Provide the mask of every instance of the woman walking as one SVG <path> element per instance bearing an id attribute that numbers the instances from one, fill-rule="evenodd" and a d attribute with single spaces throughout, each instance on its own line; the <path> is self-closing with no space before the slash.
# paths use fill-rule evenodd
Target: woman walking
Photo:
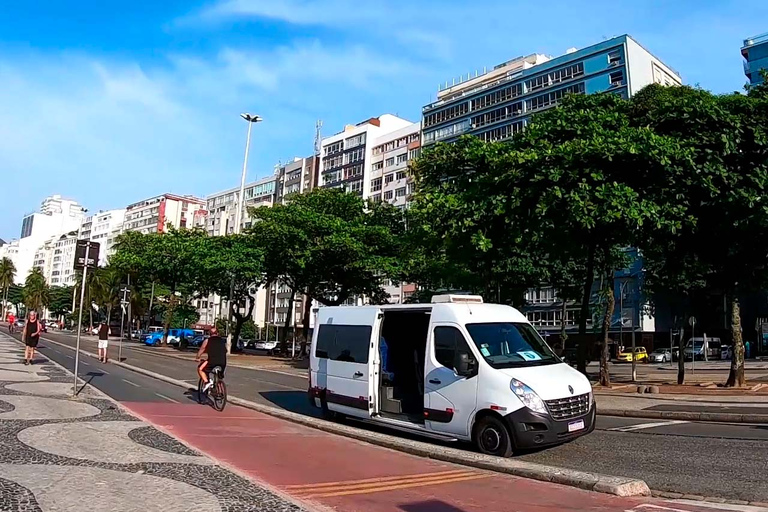
<path id="1" fill-rule="evenodd" d="M 25 324 L 22 334 L 22 340 L 25 344 L 25 365 L 31 365 L 33 361 L 35 353 L 35 350 L 38 344 L 40 335 L 42 328 L 41 322 L 37 319 L 37 315 L 36 311 L 30 311 L 28 320 Z"/>

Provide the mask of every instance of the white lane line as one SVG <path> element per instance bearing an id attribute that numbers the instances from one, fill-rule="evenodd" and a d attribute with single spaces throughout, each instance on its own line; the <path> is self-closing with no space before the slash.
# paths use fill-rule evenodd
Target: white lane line
<path id="1" fill-rule="evenodd" d="M 633 425 L 617 427 L 606 429 L 609 431 L 627 432 L 640 430 L 652 428 L 682 424 L 689 423 L 688 421 L 678 420 L 668 420 L 670 421 L 661 422 L 645 423 Z"/>
<path id="2" fill-rule="evenodd" d="M 138 387 L 142 387 L 141 386 L 131 381 L 124 379 L 120 379 L 124 382 L 138 388 Z"/>
<path id="3" fill-rule="evenodd" d="M 164 395 L 159 393 L 155 393 L 157 396 L 164 399 L 174 403 L 179 403 L 178 401 L 168 397 Z"/>
<path id="4" fill-rule="evenodd" d="M 99 371 L 103 373 L 104 374 L 109 375 L 109 371 L 108 373 L 107 371 L 100 368 Z"/>

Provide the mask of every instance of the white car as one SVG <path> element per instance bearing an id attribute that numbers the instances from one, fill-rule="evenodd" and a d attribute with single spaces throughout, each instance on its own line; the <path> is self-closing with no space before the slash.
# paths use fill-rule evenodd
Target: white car
<path id="1" fill-rule="evenodd" d="M 277 347 L 277 341 L 272 341 L 258 340 L 253 343 L 253 349 L 258 350 L 264 351 L 271 355 Z"/>
<path id="2" fill-rule="evenodd" d="M 657 349 L 652 352 L 649 356 L 649 362 L 672 362 L 672 356 L 671 349 L 666 348 L 664 349 Z"/>

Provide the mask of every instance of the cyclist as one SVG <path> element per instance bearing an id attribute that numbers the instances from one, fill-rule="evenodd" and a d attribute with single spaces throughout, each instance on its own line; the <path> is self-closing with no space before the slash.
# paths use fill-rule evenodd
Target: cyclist
<path id="1" fill-rule="evenodd" d="M 207 392 L 213 384 L 209 380 L 209 373 L 213 368 L 217 366 L 221 367 L 221 373 L 222 379 L 226 367 L 227 357 L 226 340 L 218 335 L 218 331 L 215 327 L 210 330 L 210 336 L 204 340 L 197 353 L 195 361 L 201 361 L 202 354 L 207 353 L 207 360 L 202 361 L 198 367 L 198 374 L 205 384 L 202 391 Z"/>
<path id="2" fill-rule="evenodd" d="M 13 313 L 9 313 L 7 319 L 8 317 L 9 326 L 8 324 L 9 333 L 13 333 L 14 331 L 16 319 Z"/>

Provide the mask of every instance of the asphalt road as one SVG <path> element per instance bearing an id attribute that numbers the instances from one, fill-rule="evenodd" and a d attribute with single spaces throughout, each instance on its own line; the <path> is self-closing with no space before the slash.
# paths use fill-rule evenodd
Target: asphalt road
<path id="1" fill-rule="evenodd" d="M 768 502 L 768 425 L 757 425 L 675 422 L 599 416 L 595 433 L 564 445 L 517 456 L 521 459 L 555 466 L 644 479 L 652 489 L 709 496 L 717 496 L 732 500 Z M 276 406 L 302 413 L 317 414 L 306 400 L 306 377 L 277 372 L 228 367 L 226 377 L 228 388 L 231 394 L 260 403 Z M 180 388 L 110 364 L 104 365 L 89 357 L 82 357 L 81 377 L 89 379 L 92 385 L 121 401 L 182 401 L 195 399 Z M 194 388 L 197 382 L 194 363 L 151 353 L 144 349 L 124 343 L 123 356 L 128 363 L 181 380 L 186 380 Z M 72 346 L 75 338 L 66 334 L 50 333 L 43 337 L 41 352 L 68 368 L 72 368 L 74 352 L 58 345 L 45 343 L 45 337 Z"/>

